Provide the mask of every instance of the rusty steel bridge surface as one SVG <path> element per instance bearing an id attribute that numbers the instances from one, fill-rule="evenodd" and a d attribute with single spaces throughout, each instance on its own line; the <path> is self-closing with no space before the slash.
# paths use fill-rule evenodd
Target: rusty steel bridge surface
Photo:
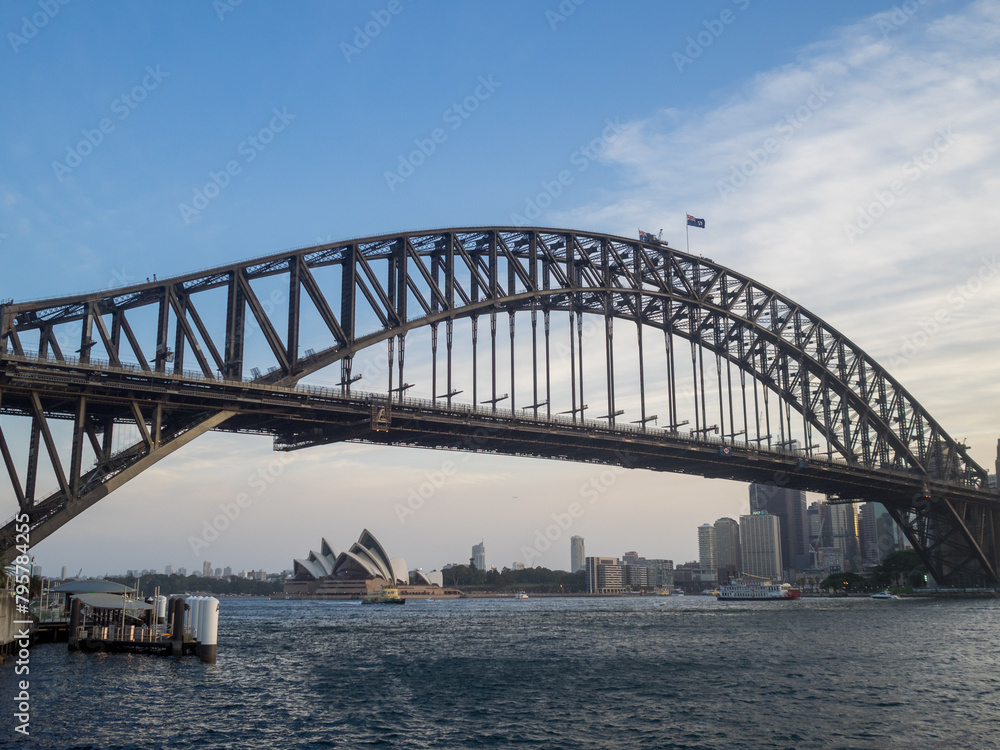
<path id="1" fill-rule="evenodd" d="M 662 244 L 576 230 L 512 227 L 468 227 L 377 236 L 288 251 L 192 274 L 78 296 L 0 305 L 0 447 L 18 513 L 29 515 L 33 545 L 173 451 L 211 430 L 273 435 L 276 450 L 293 450 L 346 440 L 598 463 L 770 484 L 826 494 L 832 502 L 882 502 L 940 584 L 962 586 L 996 584 L 1000 567 L 1000 495 L 988 488 L 988 474 L 879 363 L 831 326 L 783 295 L 731 269 Z M 408 398 L 404 365 L 415 344 L 429 399 Z M 358 355 L 377 351 L 386 365 L 366 380 L 353 369 Z M 16 547 L 15 522 L 0 527 L 0 555 L 9 561 Z M 321 388 L 301 380 L 339 366 L 337 386 Z M 261 283 L 277 285 L 278 292 L 265 297 Z"/>

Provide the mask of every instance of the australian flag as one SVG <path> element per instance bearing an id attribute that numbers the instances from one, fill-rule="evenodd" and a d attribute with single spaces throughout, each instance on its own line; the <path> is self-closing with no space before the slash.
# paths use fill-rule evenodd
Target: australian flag
<path id="1" fill-rule="evenodd" d="M 693 226 L 699 228 L 705 228 L 705 220 L 700 218 L 696 218 L 689 214 L 687 214 L 687 226 Z"/>
<path id="2" fill-rule="evenodd" d="M 639 238 L 641 242 L 658 243 L 658 239 L 656 235 L 639 230 Z"/>

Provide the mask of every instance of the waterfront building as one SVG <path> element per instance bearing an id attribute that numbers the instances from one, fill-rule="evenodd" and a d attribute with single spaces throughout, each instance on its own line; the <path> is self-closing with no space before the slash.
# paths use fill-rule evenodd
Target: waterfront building
<path id="1" fill-rule="evenodd" d="M 204 577 L 212 577 L 212 565 L 210 561 L 203 562 L 202 575 Z"/>
<path id="2" fill-rule="evenodd" d="M 574 573 L 585 569 L 585 551 L 584 538 L 581 536 L 572 536 L 570 540 L 571 552 L 571 563 L 570 572 Z"/>
<path id="3" fill-rule="evenodd" d="M 472 547 L 472 558 L 471 562 L 472 566 L 479 570 L 484 571 L 486 570 L 485 554 L 485 546 L 483 540 L 480 543 Z"/>
<path id="4" fill-rule="evenodd" d="M 764 512 L 740 516 L 740 540 L 742 563 L 742 573 L 751 576 L 778 581 L 782 579 L 784 569 L 782 564 L 780 526 L 780 517 Z"/>
<path id="5" fill-rule="evenodd" d="M 700 561 L 691 561 L 677 566 L 673 572 L 673 587 L 681 589 L 690 593 L 699 593 L 705 590 L 714 588 L 717 584 L 717 571 L 702 568 Z"/>
<path id="6" fill-rule="evenodd" d="M 718 580 L 717 571 L 716 538 L 715 533 L 715 528 L 712 524 L 705 523 L 698 528 L 699 560 L 700 568 L 705 571 L 711 571 L 711 581 Z"/>
<path id="7" fill-rule="evenodd" d="M 647 559 L 644 564 L 648 571 L 649 586 L 664 589 L 672 589 L 674 585 L 674 565 L 672 560 L 660 559 Z"/>
<path id="8" fill-rule="evenodd" d="M 597 575 L 598 589 L 603 592 L 619 592 L 624 590 L 625 586 L 625 567 L 616 561 L 612 563 L 609 563 L 598 566 Z"/>
<path id="9" fill-rule="evenodd" d="M 169 576 L 174 574 L 174 567 L 169 564 L 165 566 L 164 573 L 165 575 Z"/>
<path id="10" fill-rule="evenodd" d="M 587 586 L 590 593 L 617 593 L 623 591 L 625 586 L 625 566 L 619 563 L 618 559 L 611 557 L 585 557 L 585 565 Z"/>
<path id="11" fill-rule="evenodd" d="M 443 572 L 437 571 L 426 574 L 420 569 L 408 571 L 404 558 L 389 556 L 379 541 L 366 528 L 351 549 L 342 551 L 322 538 L 320 552 L 311 551 L 308 557 L 294 560 L 293 578 L 284 584 L 284 595 L 290 599 L 318 599 L 329 600 L 360 599 L 367 595 L 379 593 L 384 585 L 397 585 L 401 597 L 432 598 L 459 598 L 461 592 L 443 587 Z"/>
<path id="12" fill-rule="evenodd" d="M 741 566 L 741 561 L 739 527 L 738 521 L 727 517 L 717 519 L 714 525 L 715 531 L 717 580 L 721 583 L 725 583 L 739 576 Z"/>
<path id="13" fill-rule="evenodd" d="M 641 589 L 650 587 L 649 574 L 649 569 L 643 565 L 624 565 L 625 577 L 625 585 L 632 589 Z"/>
<path id="14" fill-rule="evenodd" d="M 780 519 L 781 533 L 781 550 L 783 566 L 791 571 L 800 571 L 811 567 L 812 561 L 809 552 L 809 530 L 806 524 L 807 515 L 805 492 L 754 483 L 749 488 L 751 514 L 759 512 L 765 512 Z"/>
<path id="15" fill-rule="evenodd" d="M 664 588 L 669 589 L 674 586 L 674 565 L 672 560 L 660 559 L 646 559 L 634 551 L 628 551 L 622 558 L 589 556 L 584 558 L 584 567 L 587 589 L 590 593 L 613 593 L 622 591 L 627 588 L 635 590 L 642 589 Z"/>
<path id="16" fill-rule="evenodd" d="M 61 571 L 61 580 L 67 580 L 68 570 L 67 566 L 63 565 Z"/>
<path id="17" fill-rule="evenodd" d="M 233 575 L 232 568 L 228 566 L 224 568 L 223 573 L 223 577 L 228 578 Z"/>
<path id="18" fill-rule="evenodd" d="M 691 590 L 692 587 L 693 571 L 700 569 L 698 561 L 691 561 L 677 565 L 674 571 L 674 584 L 676 588 L 687 590 Z"/>

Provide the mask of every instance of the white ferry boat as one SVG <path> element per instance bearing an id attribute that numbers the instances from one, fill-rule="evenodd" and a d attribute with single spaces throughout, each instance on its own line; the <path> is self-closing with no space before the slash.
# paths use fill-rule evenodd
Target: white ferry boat
<path id="1" fill-rule="evenodd" d="M 901 598 L 899 596 L 891 593 L 887 590 L 883 590 L 885 591 L 878 593 L 870 595 L 872 599 L 883 600 L 898 600 Z"/>
<path id="2" fill-rule="evenodd" d="M 787 583 L 775 584 L 777 583 L 736 580 L 721 586 L 717 598 L 722 601 L 745 600 L 794 600 L 800 598 L 801 591 Z"/>

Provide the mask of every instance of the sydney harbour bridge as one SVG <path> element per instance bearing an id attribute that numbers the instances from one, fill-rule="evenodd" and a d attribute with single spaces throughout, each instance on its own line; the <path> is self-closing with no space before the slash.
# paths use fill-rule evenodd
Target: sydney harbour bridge
<path id="1" fill-rule="evenodd" d="M 785 296 L 732 269 L 662 244 L 582 231 L 515 227 L 468 227 L 377 236 L 298 249 L 185 275 L 90 294 L 0 305 L 0 447 L 9 480 L 3 490 L 11 511 L 29 516 L 31 544 L 36 544 L 116 489 L 191 441 L 212 430 L 273 436 L 275 450 L 294 450 L 341 441 L 458 450 L 595 463 L 761 483 L 822 493 L 833 503 L 878 502 L 884 505 L 939 583 L 960 586 L 992 585 L 1000 581 L 1000 495 L 988 488 L 988 472 L 877 362 L 837 330 Z M 9 561 L 17 545 L 14 519 L 0 528 L 0 555 Z"/>

